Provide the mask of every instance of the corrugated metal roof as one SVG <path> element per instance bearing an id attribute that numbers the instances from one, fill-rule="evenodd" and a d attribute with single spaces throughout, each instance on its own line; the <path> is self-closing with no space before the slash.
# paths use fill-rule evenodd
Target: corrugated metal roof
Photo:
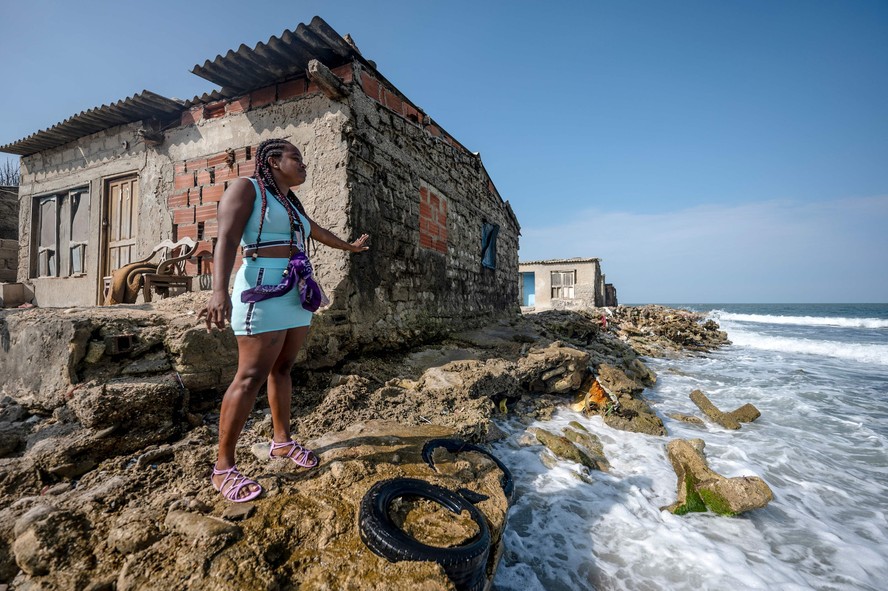
<path id="1" fill-rule="evenodd" d="M 0 152 L 15 154 L 26 156 L 45 150 L 57 147 L 85 136 L 114 126 L 151 118 L 166 119 L 174 117 L 183 110 L 184 105 L 182 101 L 167 98 L 144 89 L 142 92 L 108 105 L 104 105 L 81 112 L 45 130 L 41 130 L 22 139 L 0 147 Z"/>
<path id="2" fill-rule="evenodd" d="M 519 261 L 519 266 L 532 265 L 559 264 L 572 264 L 592 262 L 600 262 L 601 259 L 597 258 L 592 258 L 574 257 L 576 258 L 542 260 L 525 262 Z"/>
<path id="3" fill-rule="evenodd" d="M 299 24 L 295 31 L 286 30 L 280 37 L 271 37 L 267 43 L 258 43 L 253 49 L 242 44 L 238 49 L 194 67 L 191 72 L 222 87 L 220 91 L 213 91 L 185 102 L 164 97 L 146 90 L 133 96 L 114 103 L 83 111 L 45 130 L 41 130 L 22 139 L 0 147 L 0 151 L 25 156 L 56 147 L 85 136 L 114 126 L 154 117 L 162 119 L 173 117 L 185 109 L 199 103 L 213 102 L 304 74 L 311 59 L 318 59 L 327 66 L 332 68 L 349 62 L 356 58 L 365 63 L 359 52 L 317 15 L 309 25 Z"/>
<path id="4" fill-rule="evenodd" d="M 295 31 L 286 30 L 280 37 L 271 37 L 267 43 L 259 43 L 252 49 L 243 44 L 235 51 L 229 50 L 225 56 L 219 55 L 212 61 L 206 60 L 203 65 L 195 65 L 191 72 L 222 87 L 220 93 L 227 98 L 304 74 L 311 59 L 317 59 L 331 69 L 360 57 L 360 53 L 320 17 L 315 16 L 309 25 L 299 24 Z"/>
<path id="5" fill-rule="evenodd" d="M 199 104 L 207 104 L 221 100 L 225 98 L 218 90 L 213 90 L 212 92 L 193 97 L 192 99 L 188 100 L 184 103 L 184 108 L 187 109 Z"/>

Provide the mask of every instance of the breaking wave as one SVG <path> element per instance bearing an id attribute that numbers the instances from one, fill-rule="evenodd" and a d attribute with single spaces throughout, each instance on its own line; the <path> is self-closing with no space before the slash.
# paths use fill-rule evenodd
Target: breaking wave
<path id="1" fill-rule="evenodd" d="M 816 355 L 879 365 L 888 365 L 888 345 L 847 343 L 825 340 L 814 340 L 771 336 L 741 331 L 730 331 L 730 339 L 734 345 L 748 348 L 786 353 Z"/>
<path id="2" fill-rule="evenodd" d="M 788 316 L 732 313 L 719 310 L 715 310 L 711 313 L 718 320 L 772 324 L 811 326 L 831 326 L 847 328 L 860 328 L 875 329 L 888 328 L 888 320 L 876 318 L 819 317 L 811 316 Z"/>

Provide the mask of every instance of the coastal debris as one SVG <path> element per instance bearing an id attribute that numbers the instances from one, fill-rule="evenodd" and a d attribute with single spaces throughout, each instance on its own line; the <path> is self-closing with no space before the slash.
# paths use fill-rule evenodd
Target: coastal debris
<path id="1" fill-rule="evenodd" d="M 518 360 L 517 375 L 520 384 L 530 391 L 552 394 L 565 394 L 576 391 L 581 385 L 586 372 L 590 357 L 589 353 L 565 345 L 559 341 L 555 341 L 544 347 L 540 346 L 531 348 L 526 355 Z"/>
<path id="2" fill-rule="evenodd" d="M 759 418 L 761 415 L 760 411 L 753 405 L 748 403 L 728 413 L 726 413 L 740 423 L 747 423 L 752 422 Z"/>
<path id="3" fill-rule="evenodd" d="M 705 415 L 724 428 L 734 430 L 742 428 L 739 421 L 731 415 L 724 412 L 717 408 L 701 390 L 697 389 L 690 393 L 691 400 L 696 404 Z"/>
<path id="4" fill-rule="evenodd" d="M 612 326 L 616 326 L 618 336 L 630 344 L 639 354 L 649 356 L 667 356 L 671 353 L 682 350 L 705 352 L 729 343 L 726 332 L 719 330 L 717 323 L 702 314 L 685 310 L 678 310 L 655 305 L 644 306 L 619 306 L 614 308 L 610 320 Z"/>
<path id="5" fill-rule="evenodd" d="M 610 470 L 610 465 L 604 453 L 603 446 L 598 436 L 590 432 L 582 425 L 576 421 L 571 421 L 568 426 L 564 431 L 564 436 L 583 450 L 596 462 L 599 470 L 606 472 Z"/>
<path id="6" fill-rule="evenodd" d="M 731 516 L 766 506 L 773 498 L 773 492 L 761 478 L 751 476 L 727 478 L 710 469 L 704 454 L 705 442 L 701 439 L 677 439 L 669 442 L 666 447 L 668 456 L 677 476 L 677 501 L 671 505 L 661 508 L 677 515 L 683 515 L 690 512 L 704 512 L 708 510 L 720 515 Z"/>
<path id="7" fill-rule="evenodd" d="M 420 444 L 428 439 L 460 437 L 476 444 L 506 436 L 492 420 L 505 409 L 510 421 L 544 421 L 580 391 L 588 413 L 597 413 L 612 428 L 662 435 L 666 430 L 642 395 L 657 379 L 639 355 L 642 350 L 682 352 L 682 346 L 652 330 L 623 341 L 620 331 L 622 310 L 608 317 L 609 331 L 600 330 L 600 312 L 527 315 L 479 328 L 468 338 L 426 342 L 420 350 L 367 352 L 325 370 L 299 361 L 295 373 L 293 435 L 322 454 L 322 470 L 294 472 L 267 459 L 271 422 L 266 408 L 253 412 L 242 437 L 245 447 L 264 450 L 257 455 L 239 454 L 240 467 L 260 480 L 267 493 L 239 514 L 210 487 L 207 477 L 215 453 L 219 400 L 236 367 L 236 344 L 230 332 L 205 332 L 191 309 L 203 307 L 209 294 L 200 291 L 134 308 L 19 311 L 4 317 L 10 328 L 9 351 L 0 350 L 0 517 L 0 580 L 37 588 L 74 589 L 128 589 L 212 585 L 220 579 L 235 581 L 238 588 L 266 588 L 270 581 L 288 581 L 303 588 L 367 588 L 368 583 L 411 589 L 444 578 L 437 565 L 410 562 L 388 563 L 362 546 L 356 525 L 359 500 L 378 479 L 418 477 L 455 491 L 470 490 L 488 498 L 475 503 L 489 524 L 494 541 L 487 576 L 496 565 L 508 505 L 500 471 L 475 453 L 459 454 L 431 469 L 422 461 Z M 576 422 L 561 432 L 525 434 L 537 446 L 540 436 L 591 470 L 607 470 L 608 463 L 597 438 Z M 662 321 L 700 326 L 699 320 L 678 312 L 644 307 L 645 328 Z M 50 502 L 58 512 L 22 522 L 20 533 L 12 526 L 34 506 Z M 132 335 L 130 351 L 109 355 L 105 336 Z M 554 451 L 544 451 L 542 462 L 564 464 Z M 591 482 L 597 477 L 583 468 L 576 477 Z M 417 521 L 436 515 L 416 506 Z M 715 343 L 714 332 L 702 340 Z M 204 521 L 212 515 L 225 521 Z"/>
<path id="8" fill-rule="evenodd" d="M 673 419 L 690 424 L 698 426 L 705 426 L 704 421 L 698 417 L 693 415 L 689 415 L 681 413 L 669 413 L 666 415 Z"/>
<path id="9" fill-rule="evenodd" d="M 608 402 L 616 403 L 616 398 L 611 398 L 598 381 L 594 375 L 589 374 L 581 385 L 574 403 L 571 404 L 571 408 L 577 412 L 590 413 L 594 413 L 602 409 L 606 408 Z"/>
<path id="10" fill-rule="evenodd" d="M 544 429 L 538 428 L 533 428 L 529 430 L 536 438 L 541 443 L 554 453 L 557 457 L 578 463 L 592 470 L 601 470 L 599 463 L 595 459 L 575 445 L 571 440 L 564 436 L 557 435 Z"/>

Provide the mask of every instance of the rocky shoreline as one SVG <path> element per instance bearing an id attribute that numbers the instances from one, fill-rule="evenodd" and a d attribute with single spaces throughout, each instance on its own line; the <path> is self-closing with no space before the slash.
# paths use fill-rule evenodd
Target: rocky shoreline
<path id="1" fill-rule="evenodd" d="M 423 443 L 434 438 L 459 438 L 480 444 L 503 437 L 493 419 L 515 414 L 528 424 L 549 417 L 561 404 L 599 415 L 612 428 L 666 436 L 662 421 L 644 400 L 643 391 L 657 381 L 641 357 L 704 354 L 728 341 L 715 323 L 691 312 L 652 306 L 529 314 L 409 350 L 348 359 L 333 368 L 294 371 L 294 436 L 315 448 L 323 463 L 311 472 L 264 459 L 271 422 L 262 394 L 242 436 L 238 462 L 243 472 L 256 476 L 268 493 L 256 501 L 238 506 L 224 501 L 207 483 L 215 448 L 219 397 L 234 369 L 233 337 L 225 333 L 207 334 L 194 320 L 202 295 L 192 294 L 150 305 L 112 309 L 28 310 L 0 315 L 0 485 L 0 589 L 116 590 L 143 589 L 454 589 L 441 566 L 433 562 L 389 562 L 370 551 L 359 536 L 358 510 L 366 493 L 377 482 L 396 477 L 418 478 L 450 490 L 471 490 L 490 530 L 490 554 L 483 566 L 488 582 L 496 568 L 509 503 L 497 465 L 481 453 L 434 451 L 434 467 L 422 456 Z M 400 504 L 400 526 L 433 546 L 457 546 L 477 535 L 469 523 L 427 502 Z M 524 442 L 592 470 L 608 469 L 601 445 L 578 425 L 562 434 L 530 429 Z M 701 444 L 669 449 L 679 479 L 677 513 L 682 513 L 716 475 L 706 468 Z M 714 511 L 731 514 L 754 507 L 712 496 L 732 485 L 719 482 L 705 490 Z M 753 482 L 757 496 L 767 502 L 769 493 Z"/>

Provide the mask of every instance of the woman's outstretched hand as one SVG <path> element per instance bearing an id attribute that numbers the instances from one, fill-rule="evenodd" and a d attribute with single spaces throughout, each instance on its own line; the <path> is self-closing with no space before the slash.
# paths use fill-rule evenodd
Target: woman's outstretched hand
<path id="1" fill-rule="evenodd" d="M 224 329 L 226 325 L 226 321 L 230 322 L 232 311 L 232 305 L 230 297 L 227 293 L 217 292 L 214 291 L 206 307 L 200 310 L 198 314 L 198 320 L 205 317 L 207 331 L 210 332 L 214 325 L 220 329 Z"/>
<path id="2" fill-rule="evenodd" d="M 350 250 L 353 252 L 363 252 L 369 250 L 369 248 L 366 244 L 370 237 L 367 233 L 363 234 L 356 240 L 350 244 Z"/>

